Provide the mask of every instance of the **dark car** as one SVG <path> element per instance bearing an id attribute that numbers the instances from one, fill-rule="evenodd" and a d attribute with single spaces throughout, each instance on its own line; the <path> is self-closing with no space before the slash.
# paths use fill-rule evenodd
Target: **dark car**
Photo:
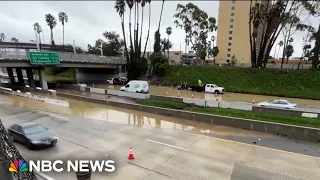
<path id="1" fill-rule="evenodd" d="M 58 137 L 54 136 L 48 129 L 38 124 L 31 122 L 27 122 L 25 123 L 17 124 L 13 124 L 9 126 L 8 131 L 9 135 L 12 140 L 20 143 L 26 145 L 30 150 L 34 147 L 41 146 L 53 146 L 57 143 L 58 139 Z"/>

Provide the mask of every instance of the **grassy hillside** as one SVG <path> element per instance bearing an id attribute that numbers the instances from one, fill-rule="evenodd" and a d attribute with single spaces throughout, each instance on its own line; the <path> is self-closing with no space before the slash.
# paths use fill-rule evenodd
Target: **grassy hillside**
<path id="1" fill-rule="evenodd" d="M 197 84 L 198 79 L 201 79 L 203 83 L 213 83 L 225 87 L 227 92 L 249 93 L 256 94 L 303 98 L 314 99 L 320 99 L 320 71 L 312 70 L 290 70 L 268 69 L 244 68 L 220 67 L 178 66 L 171 66 L 166 70 L 165 82 L 167 85 L 180 83 L 185 81 L 189 84 Z"/>

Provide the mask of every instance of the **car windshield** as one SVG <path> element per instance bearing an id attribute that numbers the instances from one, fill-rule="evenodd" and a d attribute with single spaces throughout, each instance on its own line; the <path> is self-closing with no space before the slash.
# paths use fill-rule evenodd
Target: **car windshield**
<path id="1" fill-rule="evenodd" d="M 33 126 L 29 126 L 24 128 L 24 131 L 26 135 L 30 135 L 42 133 L 48 130 L 45 129 L 45 128 L 39 125 L 35 125 Z"/>

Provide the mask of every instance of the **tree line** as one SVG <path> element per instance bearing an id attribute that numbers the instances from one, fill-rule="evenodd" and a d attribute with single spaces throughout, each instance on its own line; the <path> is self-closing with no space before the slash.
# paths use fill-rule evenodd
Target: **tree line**
<path id="1" fill-rule="evenodd" d="M 269 0 L 262 3 L 252 0 L 250 1 L 249 20 L 249 34 L 251 57 L 251 63 L 252 67 L 261 68 L 265 68 L 268 62 L 271 49 L 276 45 L 275 50 L 278 45 L 278 52 L 282 46 L 281 69 L 285 61 L 285 59 L 287 64 L 289 57 L 293 55 L 294 49 L 292 42 L 294 41 L 293 36 L 298 32 L 308 32 L 303 39 L 303 46 L 302 48 L 303 52 L 301 56 L 299 66 L 303 59 L 307 58 L 311 60 L 313 68 L 317 68 L 319 63 L 320 43 L 320 23 L 317 31 L 313 26 L 313 24 L 308 23 L 309 18 L 312 17 L 318 18 L 320 15 L 320 1 L 288 0 L 279 0 L 273 1 Z M 283 38 L 276 44 L 277 39 L 282 32 Z M 311 46 L 312 41 L 314 41 L 314 47 Z"/>

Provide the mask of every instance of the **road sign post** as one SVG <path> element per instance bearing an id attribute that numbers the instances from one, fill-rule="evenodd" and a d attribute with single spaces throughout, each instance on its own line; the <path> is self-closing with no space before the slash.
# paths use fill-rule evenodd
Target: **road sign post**
<path id="1" fill-rule="evenodd" d="M 31 64 L 38 65 L 53 65 L 60 64 L 60 57 L 58 53 L 56 52 L 39 52 L 33 51 L 35 52 L 29 52 L 29 59 Z"/>

